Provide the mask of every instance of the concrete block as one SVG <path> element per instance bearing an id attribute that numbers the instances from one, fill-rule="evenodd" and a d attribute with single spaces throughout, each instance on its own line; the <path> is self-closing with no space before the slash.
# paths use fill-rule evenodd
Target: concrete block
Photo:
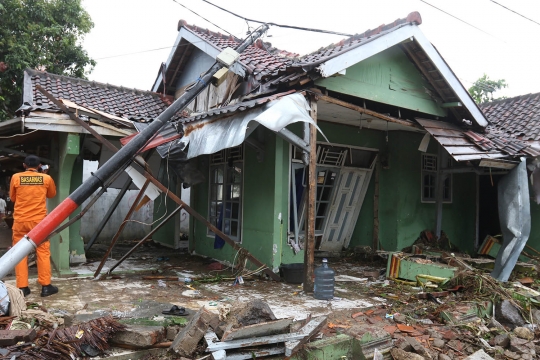
<path id="1" fill-rule="evenodd" d="M 417 275 L 429 275 L 437 277 L 446 278 L 450 279 L 455 277 L 455 273 L 459 270 L 458 268 L 449 266 L 441 263 L 432 263 L 424 264 L 413 261 L 412 256 L 404 256 L 400 253 L 392 253 L 388 259 L 386 276 L 389 278 L 409 280 L 417 282 Z"/>
<path id="2" fill-rule="evenodd" d="M 180 327 L 178 326 L 168 326 L 166 329 L 166 339 L 170 341 L 174 340 L 175 338 L 178 334 L 180 330 Z"/>
<path id="3" fill-rule="evenodd" d="M 406 339 L 412 347 L 415 352 L 420 355 L 427 359 L 432 359 L 431 355 L 421 343 L 415 338 L 411 337 L 407 337 Z"/>
<path id="4" fill-rule="evenodd" d="M 219 316 L 209 311 L 203 307 L 196 313 L 190 321 L 178 334 L 175 338 L 170 348 L 170 350 L 187 357 L 192 355 L 195 351 L 199 342 L 201 341 L 209 328 L 215 329 L 219 323 Z"/>
<path id="5" fill-rule="evenodd" d="M 112 342 L 116 344 L 131 346 L 139 348 L 145 348 L 164 341 L 165 337 L 165 328 L 161 326 L 152 326 L 130 325 L 124 330 L 116 333 L 112 339 Z"/>

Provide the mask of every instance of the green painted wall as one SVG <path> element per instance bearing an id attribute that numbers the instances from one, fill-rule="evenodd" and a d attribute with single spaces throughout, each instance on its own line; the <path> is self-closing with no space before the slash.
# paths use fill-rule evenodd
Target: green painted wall
<path id="1" fill-rule="evenodd" d="M 51 211 L 63 200 L 70 195 L 71 191 L 73 166 L 80 150 L 80 141 L 79 134 L 63 133 L 57 133 L 58 140 L 52 148 L 53 158 L 58 159 L 58 166 L 51 169 L 51 175 L 55 182 L 57 189 L 57 195 L 52 199 L 48 200 L 48 210 Z M 61 274 L 70 274 L 70 237 L 71 227 L 68 227 L 55 236 L 50 239 L 51 247 L 51 257 L 56 269 Z"/>
<path id="2" fill-rule="evenodd" d="M 152 235 L 153 239 L 167 246 L 174 247 L 175 245 L 175 236 L 179 236 L 176 223 L 180 217 L 175 216 L 170 219 L 159 229 Z M 153 221 L 157 222 L 152 226 L 156 226 L 161 223 L 161 220 L 177 208 L 177 204 L 164 194 L 160 194 L 158 198 L 154 201 L 153 216 Z M 177 185 L 177 177 L 171 170 L 167 171 L 167 163 L 166 159 L 163 159 L 160 166 L 158 176 L 158 180 L 172 192 L 176 193 Z"/>
<path id="3" fill-rule="evenodd" d="M 385 250 L 397 250 L 411 245 L 424 229 L 433 229 L 435 222 L 435 204 L 421 203 L 421 153 L 417 150 L 424 134 L 399 131 L 390 132 L 387 144 L 385 132 L 374 130 L 354 128 L 320 121 L 319 126 L 330 142 L 377 149 L 380 155 L 388 158 L 389 168 L 380 170 L 380 196 L 379 209 L 381 246 Z M 245 151 L 243 224 L 242 245 L 257 258 L 275 269 L 282 263 L 292 263 L 303 262 L 303 251 L 295 255 L 287 243 L 289 183 L 289 145 L 269 131 L 264 130 L 265 156 L 263 163 L 258 163 L 255 151 L 246 146 Z M 465 251 L 473 252 L 475 236 L 475 205 L 476 180 L 473 174 L 453 174 L 453 203 L 443 205 L 443 229 L 453 243 Z M 373 238 L 374 176 L 372 176 L 366 195 L 351 241 L 350 248 L 359 245 L 372 245 Z M 207 237 L 205 225 L 195 221 L 190 239 L 190 248 L 200 254 L 232 262 L 235 252 L 227 245 L 221 249 L 213 249 L 214 237 Z M 208 183 L 193 186 L 191 197 L 194 208 L 206 217 L 208 210 Z M 198 167 L 208 175 L 208 157 L 201 157 L 198 161 Z M 437 145 L 432 141 L 427 153 L 437 154 Z M 294 132 L 299 132 L 300 125 L 290 126 Z M 278 218 L 280 213 L 283 220 L 283 228 Z M 323 140 L 319 134 L 319 141 Z"/>
<path id="4" fill-rule="evenodd" d="M 85 262 L 86 257 L 85 256 L 84 242 L 82 237 L 80 235 L 80 230 L 81 222 L 77 220 L 74 224 L 70 225 L 69 230 L 69 242 L 70 252 L 75 258 L 80 257 L 80 262 Z M 74 162 L 72 171 L 70 189 L 70 193 L 74 192 L 82 183 L 83 175 L 83 159 L 82 154 L 81 156 L 77 156 Z M 71 219 L 77 216 L 80 213 L 81 209 L 80 207 L 70 215 L 70 219 Z"/>
<path id="5" fill-rule="evenodd" d="M 256 258 L 274 268 L 279 266 L 281 255 L 281 240 L 286 243 L 287 216 L 288 182 L 288 166 L 289 146 L 282 139 L 278 138 L 270 131 L 261 129 L 259 141 L 263 142 L 265 146 L 265 152 L 263 161 L 259 163 L 255 150 L 248 146 L 244 146 L 244 171 L 242 221 L 242 245 Z M 214 258 L 232 262 L 237 252 L 227 245 L 220 249 L 213 249 L 214 237 L 207 236 L 207 227 L 196 220 L 191 220 L 190 250 Z M 191 199 L 194 209 L 204 216 L 208 217 L 208 182 L 192 186 Z M 208 161 L 208 156 L 202 156 L 197 159 L 197 167 L 208 177 L 209 172 Z M 283 228 L 279 219 L 280 212 L 283 220 Z"/>
<path id="6" fill-rule="evenodd" d="M 398 46 L 394 46 L 346 69 L 346 75 L 326 78 L 322 78 L 316 81 L 316 85 L 325 87 L 330 90 L 358 97 L 438 116 L 446 116 L 447 112 L 431 99 L 425 89 L 433 89 Z"/>

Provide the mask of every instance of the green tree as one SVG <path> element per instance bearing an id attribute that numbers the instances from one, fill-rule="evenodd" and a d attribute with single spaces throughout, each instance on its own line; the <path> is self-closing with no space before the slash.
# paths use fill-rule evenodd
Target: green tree
<path id="1" fill-rule="evenodd" d="M 505 98 L 505 97 L 494 98 L 493 93 L 498 90 L 508 87 L 507 83 L 504 79 L 496 80 L 492 80 L 485 74 L 474 82 L 472 86 L 468 90 L 475 102 L 479 104 L 482 103 Z"/>
<path id="2" fill-rule="evenodd" d="M 90 17 L 81 4 L 81 0 L 0 0 L 0 120 L 12 117 L 16 109 L 21 105 L 22 87 L 25 68 L 32 68 L 57 74 L 83 78 L 94 68 L 95 61 L 91 59 L 81 45 L 82 38 L 94 27 Z"/>

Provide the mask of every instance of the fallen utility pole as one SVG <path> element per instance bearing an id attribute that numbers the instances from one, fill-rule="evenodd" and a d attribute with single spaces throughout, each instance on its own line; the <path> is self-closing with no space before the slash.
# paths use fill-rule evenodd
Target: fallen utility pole
<path id="1" fill-rule="evenodd" d="M 0 258 L 0 278 L 4 278 L 15 266 L 33 250 L 43 242 L 47 240 L 48 236 L 74 211 L 90 196 L 99 188 L 104 186 L 105 182 L 120 168 L 131 162 L 133 158 L 140 150 L 173 116 L 183 109 L 197 96 L 202 92 L 211 81 L 214 74 L 223 67 L 216 62 L 205 74 L 198 78 L 196 83 L 161 114 L 132 140 L 115 154 L 88 179 L 64 200 L 35 227 Z M 263 25 L 238 46 L 236 52 L 241 53 L 268 29 L 268 25 Z"/>
<path id="2" fill-rule="evenodd" d="M 144 177 L 180 206 L 184 208 L 186 212 L 195 218 L 200 221 L 214 233 L 220 237 L 237 251 L 243 249 L 240 245 L 222 232 L 201 215 L 191 208 L 153 176 L 145 162 L 141 161 L 136 161 L 142 168 Z M 111 149 L 115 154 L 119 150 L 111 143 L 100 135 L 86 123 L 71 111 L 51 94 L 38 85 L 37 89 L 43 93 L 47 98 L 64 111 L 75 121 L 92 134 L 104 145 Z M 246 252 L 246 258 L 259 268 L 264 267 L 264 264 L 248 252 Z M 280 281 L 280 277 L 271 270 L 265 267 L 263 270 L 272 280 Z M 101 221 L 104 225 L 106 222 Z M 87 247 L 91 246 L 90 242 Z"/>

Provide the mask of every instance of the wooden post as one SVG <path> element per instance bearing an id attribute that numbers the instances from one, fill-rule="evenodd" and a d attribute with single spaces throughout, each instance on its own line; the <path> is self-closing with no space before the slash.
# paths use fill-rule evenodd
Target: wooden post
<path id="1" fill-rule="evenodd" d="M 308 170 L 307 193 L 307 199 L 306 208 L 307 208 L 304 254 L 305 252 L 304 263 L 304 275 L 303 288 L 304 292 L 313 292 L 314 286 L 314 262 L 315 240 L 315 205 L 317 188 L 316 177 L 316 149 L 317 131 L 316 126 L 310 124 L 310 130 L 309 143 L 310 149 Z M 311 116 L 315 123 L 317 122 L 317 101 L 315 97 L 312 97 L 310 101 L 311 107 Z"/>
<path id="2" fill-rule="evenodd" d="M 374 200 L 374 204 L 373 209 L 374 213 L 373 236 L 372 247 L 373 251 L 379 250 L 379 224 L 380 226 L 379 219 L 379 189 L 380 169 L 381 165 L 378 157 L 374 170 L 375 172 L 375 177 Z"/>
<path id="3" fill-rule="evenodd" d="M 438 147 L 437 165 L 436 182 L 435 190 L 436 216 L 435 234 L 439 240 L 442 233 L 442 217 L 444 190 L 444 182 L 447 175 L 442 172 L 446 167 L 448 159 L 447 154 L 444 148 L 440 144 Z"/>

